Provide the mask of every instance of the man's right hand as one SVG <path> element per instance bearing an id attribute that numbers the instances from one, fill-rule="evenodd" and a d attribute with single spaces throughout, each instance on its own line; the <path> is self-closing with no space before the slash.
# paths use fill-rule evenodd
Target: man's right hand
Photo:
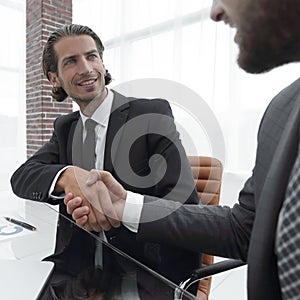
<path id="1" fill-rule="evenodd" d="M 87 189 L 90 193 L 89 187 L 95 189 L 98 191 L 97 197 L 93 201 L 92 206 L 88 205 L 80 196 L 76 196 L 73 192 L 67 194 L 64 201 L 67 206 L 67 210 L 79 226 L 83 227 L 88 230 L 96 230 L 93 228 L 101 228 L 101 230 L 108 230 L 112 227 L 118 227 L 122 218 L 127 192 L 114 178 L 109 172 L 96 170 L 91 170 L 85 184 L 87 185 Z M 116 220 L 112 215 L 112 210 L 116 215 Z"/>
<path id="2" fill-rule="evenodd" d="M 94 184 L 87 185 L 87 180 L 89 177 L 89 171 L 76 167 L 70 167 L 64 171 L 58 180 L 57 185 L 59 189 L 63 189 L 66 195 L 72 194 L 75 197 L 80 197 L 81 205 L 88 207 L 89 212 L 88 215 L 88 225 L 85 226 L 89 230 L 99 231 L 104 230 L 108 230 L 112 227 L 116 227 L 120 226 L 120 222 L 110 199 L 109 193 L 106 187 L 102 181 L 98 181 Z M 65 200 L 65 204 L 67 205 L 68 196 Z"/>

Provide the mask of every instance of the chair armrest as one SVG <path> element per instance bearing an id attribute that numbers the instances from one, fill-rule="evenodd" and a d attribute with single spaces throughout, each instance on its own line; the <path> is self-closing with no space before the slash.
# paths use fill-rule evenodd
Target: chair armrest
<path id="1" fill-rule="evenodd" d="M 209 265 L 200 268 L 194 271 L 194 272 L 191 278 L 198 279 L 202 279 L 219 273 L 232 269 L 242 266 L 247 264 L 247 263 L 241 260 L 232 259 L 229 259 L 222 261 Z"/>
<path id="2" fill-rule="evenodd" d="M 226 259 L 226 260 L 202 267 L 194 271 L 194 272 L 190 278 L 180 284 L 180 288 L 185 290 L 186 289 L 192 284 L 201 279 L 209 277 L 213 275 L 233 269 L 247 264 L 247 263 L 241 260 L 231 259 Z"/>

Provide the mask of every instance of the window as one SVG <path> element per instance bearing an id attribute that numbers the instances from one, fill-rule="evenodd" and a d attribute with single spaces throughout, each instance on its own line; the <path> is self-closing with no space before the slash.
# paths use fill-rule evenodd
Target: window
<path id="1" fill-rule="evenodd" d="M 270 100 L 282 89 L 298 77 L 297 64 L 292 64 L 281 67 L 266 74 L 256 75 L 247 74 L 237 66 L 236 61 L 238 50 L 233 41 L 235 31 L 222 23 L 212 22 L 209 17 L 211 0 L 191 0 L 187 1 L 179 0 L 117 0 L 113 1 L 97 0 L 73 0 L 73 21 L 77 23 L 90 26 L 100 37 L 106 48 L 104 55 L 104 64 L 113 76 L 114 80 L 112 87 L 128 81 L 146 78 L 159 78 L 176 82 L 182 84 L 196 93 L 204 100 L 214 113 L 223 135 L 225 145 L 224 152 L 221 156 L 226 171 L 249 174 L 254 164 L 256 145 L 256 136 L 261 116 Z M 180 107 L 173 104 L 173 109 L 179 129 L 187 123 L 186 131 L 190 132 L 199 153 L 203 155 L 212 155 L 212 147 L 207 147 L 206 134 L 209 130 L 188 121 L 201 107 L 196 103 L 193 111 L 182 111 Z M 188 142 L 182 140 L 188 154 L 195 154 Z M 217 134 L 214 139 L 220 139 Z M 207 142 L 212 146 L 211 140 Z"/>
<path id="2" fill-rule="evenodd" d="M 26 29 L 25 22 L 25 1 L 19 0 L 0 0 L 0 7 L 1 44 L 0 67 L 0 80 L 1 100 L 2 104 L 0 108 L 0 138 L 2 142 L 0 146 L 0 162 L 1 166 L 0 173 L 0 191 L 7 190 L 10 188 L 9 180 L 12 173 L 16 168 L 26 158 L 26 148 L 25 144 L 26 134 L 25 115 L 26 111 L 25 90 L 25 33 Z"/>

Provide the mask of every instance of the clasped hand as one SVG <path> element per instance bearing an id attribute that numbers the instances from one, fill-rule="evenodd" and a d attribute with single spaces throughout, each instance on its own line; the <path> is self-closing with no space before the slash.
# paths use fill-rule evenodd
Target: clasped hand
<path id="1" fill-rule="evenodd" d="M 121 223 L 127 192 L 114 178 L 109 172 L 97 170 L 93 169 L 84 176 L 77 176 L 78 185 L 80 188 L 80 193 L 72 191 L 66 191 L 66 195 L 64 199 L 64 202 L 67 207 L 67 212 L 71 214 L 77 225 L 89 231 L 97 231 L 108 230 L 114 227 L 119 227 Z"/>

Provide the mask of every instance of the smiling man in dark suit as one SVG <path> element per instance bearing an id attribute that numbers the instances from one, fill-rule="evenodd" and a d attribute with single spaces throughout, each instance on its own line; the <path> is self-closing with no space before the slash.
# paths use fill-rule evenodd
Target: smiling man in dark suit
<path id="1" fill-rule="evenodd" d="M 136 229 L 138 238 L 171 242 L 178 247 L 227 257 L 244 259 L 248 264 L 248 300 L 300 299 L 300 175 L 299 135 L 300 115 L 300 79 L 298 79 L 275 97 L 267 109 L 260 125 L 256 160 L 252 175 L 246 182 L 240 193 L 238 201 L 232 208 L 217 206 L 191 206 L 147 196 L 142 197 L 139 220 L 141 225 Z M 235 40 L 239 47 L 238 65 L 249 73 L 261 73 L 290 62 L 300 61 L 300 0 L 214 0 L 211 11 L 211 16 L 214 21 L 223 21 L 237 29 Z M 121 220 L 127 210 L 128 195 L 109 173 L 92 171 L 90 181 L 102 180 L 113 194 L 110 200 L 105 192 L 100 200 L 102 203 L 113 202 L 115 210 Z M 72 198 L 71 194 L 64 199 L 78 224 L 84 226 L 89 218 L 87 206 L 79 206 L 81 199 Z"/>
<path id="2" fill-rule="evenodd" d="M 105 68 L 102 59 L 104 48 L 98 36 L 89 27 L 72 24 L 59 29 L 51 34 L 44 48 L 43 55 L 43 70 L 53 87 L 52 96 L 58 101 L 62 101 L 69 95 L 79 106 L 80 110 L 57 118 L 54 124 L 54 130 L 51 140 L 46 143 L 13 174 L 11 182 L 14 193 L 22 198 L 59 205 L 60 213 L 55 252 L 49 259 L 56 262 L 56 268 L 75 274 L 94 263 L 101 264 L 102 254 L 95 247 L 95 239 L 65 219 L 70 217 L 63 202 L 64 194 L 71 192 L 83 199 L 93 213 L 92 220 L 99 214 L 97 206 L 98 192 L 93 186 L 86 186 L 85 182 L 91 168 L 109 170 L 128 190 L 163 197 L 171 193 L 171 199 L 195 204 L 199 202 L 190 167 L 175 126 L 170 106 L 166 100 L 158 99 L 142 99 L 128 98 L 106 87 L 111 82 L 111 76 Z M 122 225 L 107 233 L 102 237 L 112 244 L 174 282 L 178 283 L 199 266 L 199 253 L 163 244 L 138 241 L 135 235 Z M 85 151 L 82 157 L 81 145 L 88 134 L 85 121 L 91 119 L 96 127 L 91 131 L 94 136 L 91 141 L 95 143 L 91 156 L 93 162 L 88 167 L 84 161 L 88 155 Z M 112 209 L 110 219 L 115 228 L 119 226 Z M 95 233 L 101 229 L 94 221 L 91 228 Z M 184 176 L 177 176 L 180 172 Z"/>

